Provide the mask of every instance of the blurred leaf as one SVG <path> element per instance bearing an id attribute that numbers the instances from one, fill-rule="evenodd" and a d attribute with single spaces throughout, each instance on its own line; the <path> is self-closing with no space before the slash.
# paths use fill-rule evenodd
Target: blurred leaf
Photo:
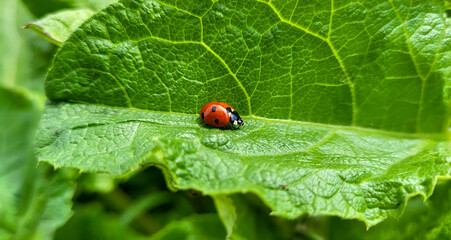
<path id="1" fill-rule="evenodd" d="M 135 174 L 125 182 L 119 184 L 118 186 L 124 193 L 128 195 L 131 201 L 127 204 L 119 204 L 122 206 L 127 205 L 126 208 L 122 208 L 121 213 L 120 221 L 126 224 L 132 217 L 134 226 L 138 228 L 138 224 L 142 226 L 141 222 L 149 222 L 149 217 L 154 219 L 159 227 L 167 225 L 172 221 L 181 219 L 196 213 L 211 213 L 215 212 L 214 204 L 210 197 L 197 195 L 192 191 L 184 191 L 176 192 L 168 191 L 164 177 L 160 169 L 153 167 L 149 167 Z M 140 220 L 143 214 L 146 215 L 147 220 Z M 148 229 L 139 228 L 144 232 L 149 232 Z M 141 211 L 141 216 L 138 216 L 139 209 L 147 211 Z M 110 193 L 103 198 L 110 199 Z"/>
<path id="2" fill-rule="evenodd" d="M 69 37 L 72 32 L 80 26 L 83 22 L 94 14 L 94 11 L 87 9 L 83 9 L 81 10 L 68 10 L 48 15 L 41 19 L 27 24 L 22 28 L 33 30 L 41 36 L 53 43 L 59 46 Z"/>
<path id="3" fill-rule="evenodd" d="M 43 91 L 44 76 L 49 65 L 54 48 L 48 43 L 44 41 L 34 41 L 37 37 L 23 31 L 19 28 L 32 18 L 20 1 L 0 1 L 0 50 L 2 54 L 0 58 L 0 127 L 0 197 L 0 239 L 36 239 L 43 240 L 52 238 L 54 231 L 66 221 L 71 215 L 71 199 L 74 192 L 73 175 L 71 171 L 61 170 L 55 173 L 48 165 L 44 164 L 37 168 L 37 161 L 34 155 L 33 146 L 38 121 L 41 115 L 45 97 Z"/>
<path id="4" fill-rule="evenodd" d="M 41 17 L 49 13 L 54 12 L 61 9 L 72 8 L 71 1 L 61 0 L 47 0 L 43 1 L 35 0 L 22 0 L 22 1 L 28 8 L 31 13 L 37 17 Z"/>
<path id="5" fill-rule="evenodd" d="M 118 239 L 148 239 L 149 238 L 137 233 L 125 225 L 121 224 L 114 215 L 104 213 L 99 207 L 90 206 L 79 209 L 76 209 L 76 213 L 66 225 L 57 231 L 55 240 L 67 240 L 106 239 L 111 240 Z M 204 214 L 202 215 L 195 215 L 176 221 L 172 222 L 156 234 L 151 237 L 150 239 L 168 239 L 174 240 L 191 239 L 200 239 L 204 240 L 215 239 L 219 239 L 223 240 L 225 236 L 225 232 L 217 216 L 212 214 Z"/>
<path id="6" fill-rule="evenodd" d="M 69 221 L 69 222 L 57 231 L 55 236 L 55 240 L 98 240 L 102 239 L 113 240 L 121 240 L 125 239 L 130 240 L 149 239 L 137 233 L 128 227 L 123 225 L 118 222 L 114 215 L 109 215 L 103 212 L 101 208 L 92 206 L 79 209 L 76 209 L 76 213 Z"/>
<path id="7" fill-rule="evenodd" d="M 72 176 L 60 171 L 55 173 L 47 166 L 36 167 L 37 162 L 34 156 L 33 141 L 38 121 L 41 114 L 39 107 L 20 92 L 16 92 L 0 87 L 0 124 L 1 128 L 0 135 L 0 239 L 24 239 L 28 240 L 35 239 L 39 240 L 51 239 L 56 228 L 62 225 L 71 215 L 71 199 L 74 192 L 74 186 L 71 182 Z"/>
<path id="8" fill-rule="evenodd" d="M 218 212 L 218 215 L 223 223 L 227 232 L 227 238 L 231 238 L 234 232 L 233 228 L 236 226 L 237 214 L 237 210 L 234 204 L 232 198 L 226 195 L 214 195 L 216 196 L 212 196 L 214 200 L 216 208 Z"/>
<path id="9" fill-rule="evenodd" d="M 70 2 L 70 3 L 73 7 L 80 8 L 89 8 L 93 10 L 97 11 L 104 8 L 110 4 L 117 2 L 118 0 L 62 0 L 64 1 Z"/>
<path id="10" fill-rule="evenodd" d="M 65 9 L 82 8 L 88 8 L 96 11 L 101 9 L 112 3 L 117 2 L 117 0 L 47 0 L 43 1 L 37 0 L 22 0 L 27 6 L 32 13 L 37 17 L 41 17 L 47 14 L 55 12 L 59 10 Z"/>
<path id="11" fill-rule="evenodd" d="M 209 215 L 205 214 L 203 215 L 194 215 L 183 219 L 179 221 L 175 221 L 166 226 L 166 227 L 156 234 L 152 236 L 151 240 L 174 240 L 193 239 L 212 240 L 216 239 L 221 240 L 225 239 L 226 233 L 217 215 Z"/>
<path id="12" fill-rule="evenodd" d="M 155 192 L 153 193 L 148 195 L 140 199 L 137 199 L 137 202 L 131 207 L 124 212 L 121 216 L 119 220 L 123 225 L 126 225 L 130 223 L 133 219 L 137 217 L 143 212 L 149 211 L 156 207 L 157 207 L 170 201 L 172 197 L 171 193 L 165 192 Z"/>
<path id="13" fill-rule="evenodd" d="M 77 180 L 77 182 L 80 188 L 84 191 L 88 193 L 92 193 L 96 192 L 101 193 L 107 193 L 113 190 L 115 186 L 114 179 L 111 175 L 107 174 L 99 173 L 95 174 L 84 174 L 80 176 Z"/>
<path id="14" fill-rule="evenodd" d="M 21 26 L 32 20 L 32 17 L 20 1 L 0 1 L 0 37 L 0 52 L 2 53 L 0 59 L 0 86 L 8 88 L 22 91 L 29 97 L 33 96 L 43 103 L 45 98 L 43 92 L 44 80 L 53 54 L 55 49 L 52 45 L 45 41 L 39 40 L 39 37 L 22 30 Z"/>
<path id="15" fill-rule="evenodd" d="M 262 212 L 261 209 L 257 209 L 248 203 L 239 195 L 228 196 L 222 195 L 216 195 L 212 197 L 214 198 L 218 213 L 227 231 L 227 239 L 233 239 L 237 240 L 242 239 L 284 239 L 278 226 L 274 225 L 274 222 L 270 220 L 269 213 Z"/>
<path id="16" fill-rule="evenodd" d="M 99 12 L 79 27 L 62 46 L 48 75 L 46 86 L 47 96 L 54 102 L 48 105 L 41 126 L 38 143 L 40 161 L 90 172 L 107 172 L 119 177 L 146 165 L 157 165 L 164 170 L 169 184 L 176 189 L 195 189 L 211 195 L 253 191 L 278 215 L 293 219 L 303 214 L 330 215 L 359 219 L 371 226 L 390 216 L 399 216 L 411 195 L 431 196 L 437 176 L 448 176 L 450 172 L 448 127 L 449 121 L 449 104 L 451 31 L 441 2 L 377 1 L 359 3 L 344 1 L 332 4 L 318 1 L 308 8 L 293 1 L 278 1 L 264 2 L 249 0 L 198 1 L 194 2 L 184 1 L 124 0 Z M 205 103 L 213 100 L 228 102 L 246 116 L 246 125 L 238 131 L 228 131 L 203 127 L 197 113 Z"/>

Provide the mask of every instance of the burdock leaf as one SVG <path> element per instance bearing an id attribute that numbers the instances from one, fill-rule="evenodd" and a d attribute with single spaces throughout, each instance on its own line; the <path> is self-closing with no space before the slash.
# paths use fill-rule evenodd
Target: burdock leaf
<path id="1" fill-rule="evenodd" d="M 410 195 L 431 196 L 437 176 L 449 176 L 450 169 L 448 140 L 451 31 L 441 2 L 381 1 L 359 2 L 322 2 L 229 0 L 225 1 L 184 1 L 124 0 L 101 11 L 80 26 L 62 46 L 48 75 L 46 86 L 47 95 L 52 102 L 47 107 L 38 140 L 39 159 L 59 167 L 71 167 L 90 172 L 106 172 L 118 177 L 148 165 L 156 165 L 163 169 L 170 186 L 176 189 L 196 189 L 206 194 L 255 193 L 278 215 L 291 218 L 306 214 L 334 215 L 364 220 L 370 227 L 390 215 L 400 216 Z M 245 125 L 237 131 L 215 129 L 204 126 L 197 115 L 200 108 L 209 101 L 221 101 L 229 103 L 244 117 Z"/>

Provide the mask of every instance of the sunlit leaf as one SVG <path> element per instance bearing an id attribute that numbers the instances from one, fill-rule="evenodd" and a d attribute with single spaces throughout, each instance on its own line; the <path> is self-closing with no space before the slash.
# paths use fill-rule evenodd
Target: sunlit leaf
<path id="1" fill-rule="evenodd" d="M 252 192 L 261 197 L 276 215 L 292 218 L 305 214 L 335 215 L 364 220 L 370 227 L 390 215 L 400 216 L 408 197 L 417 194 L 428 196 L 432 193 L 436 177 L 450 175 L 449 144 L 447 133 L 449 101 L 451 32 L 442 2 L 374 2 L 311 2 L 298 5 L 296 1 L 182 1 L 124 0 L 101 11 L 87 21 L 63 44 L 48 75 L 46 86 L 47 95 L 53 102 L 48 105 L 38 139 L 39 159 L 59 167 L 66 166 L 90 172 L 105 172 L 120 176 L 146 165 L 156 165 L 163 169 L 171 186 L 177 189 L 196 189 L 208 194 L 227 194 L 239 192 Z M 198 117 L 198 112 L 205 103 L 213 100 L 228 102 L 244 116 L 245 124 L 238 132 L 204 127 Z"/>
<path id="2" fill-rule="evenodd" d="M 81 10 L 68 10 L 49 15 L 41 19 L 27 24 L 22 28 L 29 29 L 34 31 L 46 39 L 59 46 L 69 37 L 72 32 L 80 26 L 83 22 L 94 14 L 94 11 L 87 9 L 83 9 Z"/>

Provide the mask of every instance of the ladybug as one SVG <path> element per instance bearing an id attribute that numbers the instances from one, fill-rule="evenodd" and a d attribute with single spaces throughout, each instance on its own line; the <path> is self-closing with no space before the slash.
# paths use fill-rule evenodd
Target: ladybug
<path id="1" fill-rule="evenodd" d="M 203 122 L 209 125 L 222 128 L 223 127 L 229 126 L 233 129 L 234 128 L 240 128 L 244 123 L 243 119 L 240 116 L 234 109 L 234 108 L 227 104 L 222 102 L 210 102 L 203 106 L 200 112 L 200 116 Z"/>

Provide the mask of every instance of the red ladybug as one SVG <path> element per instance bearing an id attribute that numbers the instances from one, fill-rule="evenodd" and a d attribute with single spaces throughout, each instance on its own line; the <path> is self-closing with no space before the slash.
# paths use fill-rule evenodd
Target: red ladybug
<path id="1" fill-rule="evenodd" d="M 217 127 L 223 127 L 230 126 L 234 128 L 240 128 L 244 124 L 243 120 L 238 113 L 234 109 L 234 108 L 227 104 L 222 102 L 210 102 L 203 106 L 200 112 L 200 116 L 203 122 L 209 125 Z"/>

